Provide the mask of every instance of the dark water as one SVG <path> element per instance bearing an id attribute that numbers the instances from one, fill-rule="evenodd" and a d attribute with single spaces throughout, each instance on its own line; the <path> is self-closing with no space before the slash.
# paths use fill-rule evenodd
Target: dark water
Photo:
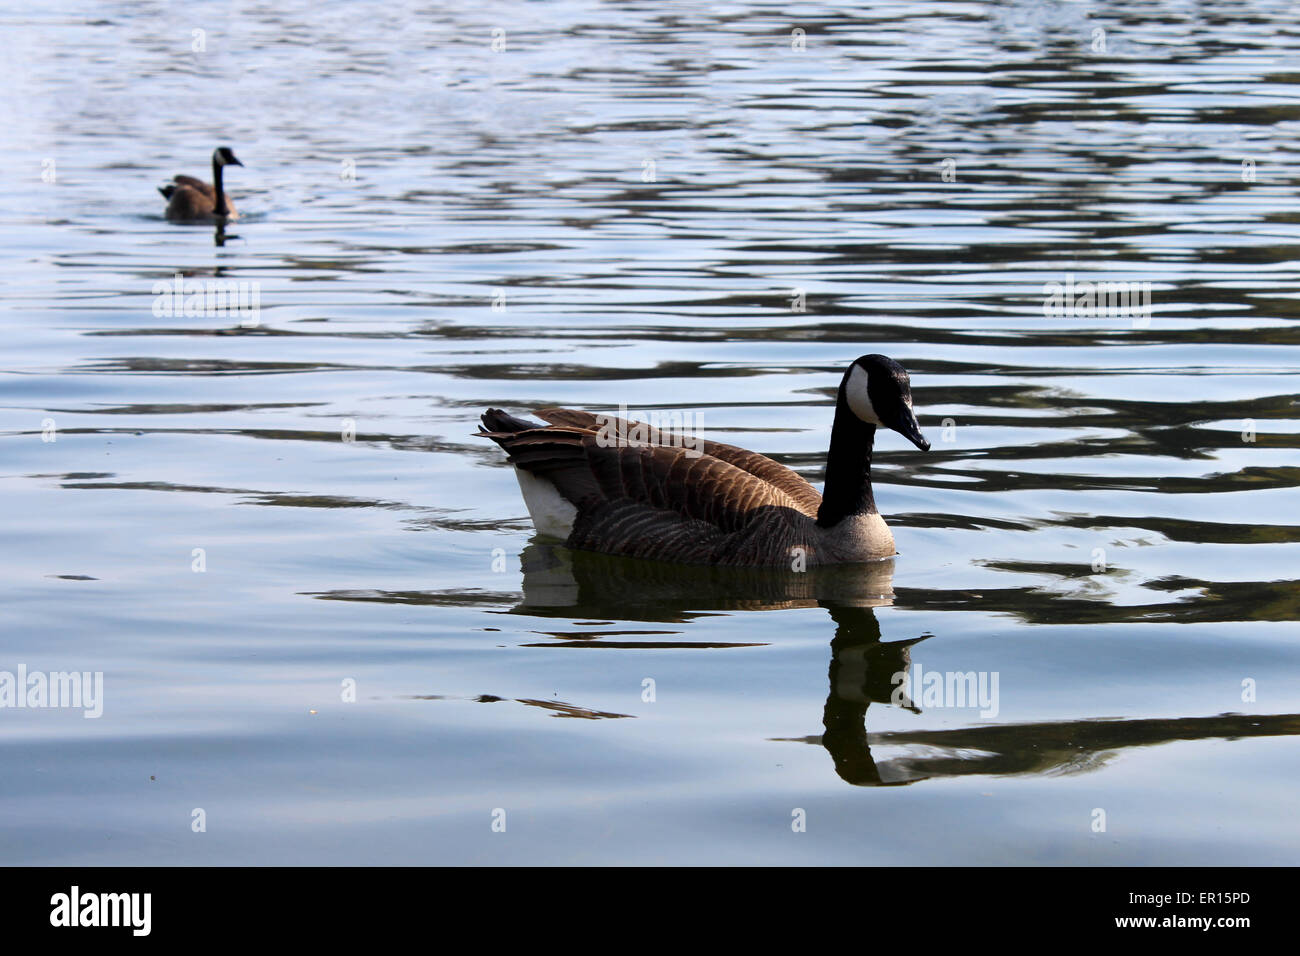
<path id="1" fill-rule="evenodd" d="M 372 4 L 75 3 L 3 13 L 0 392 L 0 670 L 103 672 L 102 717 L 74 708 L 0 708 L 0 859 L 8 863 L 740 863 L 1279 864 L 1296 860 L 1300 659 L 1297 654 L 1300 20 L 1289 2 L 892 3 L 848 13 L 836 5 L 634 3 Z M 892 564 L 796 576 L 672 569 L 570 553 L 536 541 L 501 451 L 472 434 L 486 406 L 698 413 L 708 437 L 760 450 L 821 481 L 835 387 L 846 363 L 866 352 L 885 352 L 909 368 L 928 455 L 890 434 L 877 443 L 875 495 L 899 542 Z M 216 245 L 212 228 L 168 225 L 155 187 L 176 172 L 206 175 L 211 148 L 224 142 L 245 162 L 226 176 L 243 216 Z M 164 314 L 154 289 L 174 277 L 257 284 L 258 314 Z M 1150 310 L 1047 309 L 1049 286 L 1071 282 L 1148 283 Z M 951 695 L 966 673 L 994 707 Z M 917 688 L 900 699 L 890 678 L 907 669 Z M 941 675 L 945 693 L 927 699 L 923 674 Z"/>

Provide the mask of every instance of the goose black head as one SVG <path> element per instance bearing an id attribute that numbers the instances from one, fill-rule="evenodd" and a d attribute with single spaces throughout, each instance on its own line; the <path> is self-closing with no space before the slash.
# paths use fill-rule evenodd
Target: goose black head
<path id="1" fill-rule="evenodd" d="M 846 372 L 841 384 L 840 399 L 858 419 L 868 424 L 897 431 L 922 450 L 928 451 L 931 445 L 922 435 L 912 407 L 909 375 L 901 365 L 884 355 L 870 354 L 856 359 Z"/>
<path id="2" fill-rule="evenodd" d="M 232 150 L 228 147 L 223 146 L 217 148 L 214 152 L 214 162 L 220 166 L 232 165 L 243 166 L 242 162 L 238 160 Z"/>

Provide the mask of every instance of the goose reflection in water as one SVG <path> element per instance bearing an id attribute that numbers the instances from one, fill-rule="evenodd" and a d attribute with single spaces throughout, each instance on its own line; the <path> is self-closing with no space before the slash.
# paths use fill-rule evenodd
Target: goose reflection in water
<path id="1" fill-rule="evenodd" d="M 684 567 L 616 558 L 534 543 L 523 552 L 524 598 L 513 613 L 571 619 L 576 615 L 609 619 L 682 622 L 714 612 L 825 606 L 837 629 L 830 644 L 829 685 L 821 735 L 775 739 L 824 746 L 842 780 L 860 786 L 904 785 L 935 777 L 1078 773 L 1100 768 L 1121 750 L 1173 742 L 1300 734 L 1300 714 L 1264 715 L 1221 714 L 1216 716 L 1161 719 L 1088 718 L 1059 722 L 990 724 L 957 729 L 867 733 L 865 717 L 871 704 L 900 706 L 918 715 L 923 711 L 906 694 L 911 648 L 931 635 L 884 643 L 873 608 L 894 603 L 892 560 L 866 565 L 813 568 L 798 574 L 762 569 Z M 614 643 L 596 639 L 532 645 L 540 647 L 705 647 L 746 646 L 693 641 Z M 872 748 L 904 749 L 901 755 L 882 760 L 873 755 Z"/>

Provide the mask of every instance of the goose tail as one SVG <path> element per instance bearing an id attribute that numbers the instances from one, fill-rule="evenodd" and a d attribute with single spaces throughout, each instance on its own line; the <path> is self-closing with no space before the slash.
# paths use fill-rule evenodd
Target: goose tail
<path id="1" fill-rule="evenodd" d="M 513 433 L 547 427 L 542 423 L 516 417 L 496 408 L 490 408 L 481 416 L 482 426 L 479 434 L 490 434 Z"/>

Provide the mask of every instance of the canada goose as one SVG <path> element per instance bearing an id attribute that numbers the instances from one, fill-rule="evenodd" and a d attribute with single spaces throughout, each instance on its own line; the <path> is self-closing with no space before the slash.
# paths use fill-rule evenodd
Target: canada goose
<path id="1" fill-rule="evenodd" d="M 223 189 L 223 168 L 228 165 L 243 166 L 231 149 L 223 146 L 216 149 L 212 156 L 213 184 L 209 184 L 195 178 L 184 175 L 176 175 L 173 182 L 158 188 L 167 200 L 166 218 L 171 221 L 211 221 L 218 218 L 234 219 L 237 215 L 234 205 Z"/>
<path id="2" fill-rule="evenodd" d="M 488 409 L 479 433 L 501 445 L 515 469 L 530 516 L 539 534 L 564 540 L 570 548 L 692 564 L 799 567 L 871 561 L 895 555 L 894 538 L 876 508 L 871 488 L 870 461 L 877 426 L 895 429 L 923 450 L 929 450 L 912 409 L 909 374 L 898 363 L 880 354 L 860 356 L 847 368 L 838 389 L 823 495 L 794 471 L 758 453 L 710 441 L 693 441 L 685 448 L 681 436 L 615 417 L 557 408 L 538 411 L 546 426 Z"/>

